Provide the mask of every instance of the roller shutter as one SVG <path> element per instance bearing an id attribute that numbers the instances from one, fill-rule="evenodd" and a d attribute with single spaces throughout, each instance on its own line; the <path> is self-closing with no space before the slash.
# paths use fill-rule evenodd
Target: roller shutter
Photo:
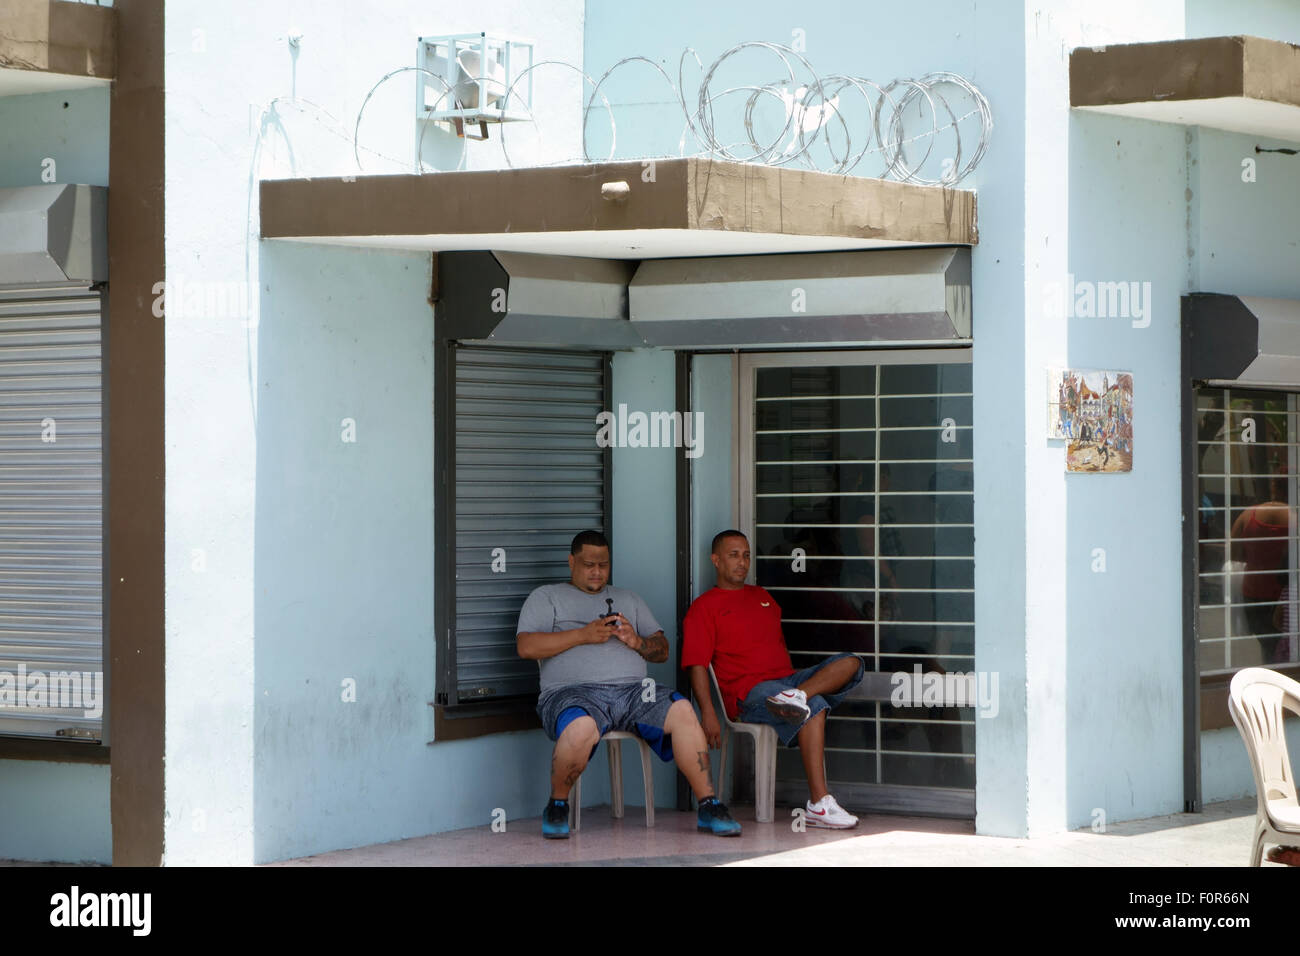
<path id="1" fill-rule="evenodd" d="M 537 586 L 569 579 L 567 560 L 571 539 L 581 529 L 606 529 L 608 453 L 596 444 L 596 417 L 607 405 L 608 354 L 597 352 L 526 350 L 456 345 L 453 356 L 455 375 L 454 449 L 455 525 L 455 603 L 450 647 L 456 662 L 456 703 L 538 693 L 538 664 L 517 657 L 515 640 L 518 615 L 526 596 Z"/>
<path id="2" fill-rule="evenodd" d="M 103 546 L 101 294 L 83 288 L 0 290 L 0 734 L 39 737 L 69 737 L 93 741 L 101 739 L 107 689 L 103 671 Z"/>

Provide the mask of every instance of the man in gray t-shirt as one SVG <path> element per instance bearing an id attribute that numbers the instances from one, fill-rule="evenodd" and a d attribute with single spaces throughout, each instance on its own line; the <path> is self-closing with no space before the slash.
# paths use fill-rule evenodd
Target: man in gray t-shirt
<path id="1" fill-rule="evenodd" d="M 636 635 L 651 635 L 650 644 L 657 644 L 663 630 L 644 601 L 635 592 L 607 585 L 594 594 L 570 582 L 540 586 L 529 595 L 520 613 L 517 633 L 550 633 L 581 629 L 594 620 L 620 613 Z M 552 657 L 540 660 L 540 697 L 567 685 L 587 683 L 635 683 L 639 686 L 647 676 L 646 657 L 622 640 L 607 640 L 601 643 L 580 644 Z"/>
<path id="2" fill-rule="evenodd" d="M 516 646 L 521 657 L 539 660 L 541 689 L 537 709 L 549 738 L 556 741 L 552 760 L 551 799 L 543 813 L 543 835 L 549 838 L 569 837 L 567 796 L 605 733 L 614 730 L 632 732 L 646 741 L 664 761 L 675 760 L 699 801 L 697 828 L 725 836 L 739 835 L 741 829 L 713 793 L 706 738 L 690 702 L 670 687 L 656 683 L 646 676 L 646 663 L 668 660 L 668 640 L 645 602 L 633 591 L 609 586 L 610 554 L 608 542 L 600 532 L 586 531 L 574 537 L 569 558 L 570 582 L 540 586 L 529 595 L 519 615 Z"/>

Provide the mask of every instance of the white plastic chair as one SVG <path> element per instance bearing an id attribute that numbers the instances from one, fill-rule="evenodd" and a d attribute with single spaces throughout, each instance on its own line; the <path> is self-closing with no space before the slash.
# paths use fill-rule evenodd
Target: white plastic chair
<path id="1" fill-rule="evenodd" d="M 1300 811 L 1282 723 L 1285 709 L 1300 715 L 1300 683 L 1266 668 L 1252 667 L 1239 670 L 1230 682 L 1229 711 L 1245 743 L 1252 769 L 1257 793 L 1257 814 L 1249 866 L 1260 867 L 1264 842 L 1300 845 Z"/>
<path id="2" fill-rule="evenodd" d="M 718 799 L 724 801 L 727 758 L 730 739 L 737 732 L 751 735 L 754 739 L 755 749 L 755 807 L 757 823 L 771 823 L 774 816 L 776 758 L 778 738 L 774 727 L 761 724 L 733 721 L 728 717 L 713 667 L 709 665 L 708 670 L 713 696 L 723 725 L 721 737 L 718 784 Z"/>
<path id="3" fill-rule="evenodd" d="M 628 739 L 635 740 L 639 745 L 645 791 L 645 811 L 647 828 L 654 827 L 654 799 L 652 769 L 653 765 L 651 748 L 645 740 L 634 734 L 624 731 L 609 731 L 600 738 L 609 742 L 607 749 L 607 758 L 609 766 L 612 818 L 619 819 L 624 818 L 624 805 L 620 740 Z M 581 775 L 572 786 L 569 798 L 571 830 L 576 831 L 580 829 L 581 802 Z"/>

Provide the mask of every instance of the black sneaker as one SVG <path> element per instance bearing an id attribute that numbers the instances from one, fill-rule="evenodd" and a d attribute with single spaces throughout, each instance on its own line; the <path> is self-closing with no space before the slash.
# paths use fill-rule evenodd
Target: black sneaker
<path id="1" fill-rule="evenodd" d="M 569 818 L 569 807 L 567 801 L 552 799 L 544 809 L 542 820 L 542 830 L 544 838 L 551 839 L 568 839 L 570 835 Z"/>
<path id="2" fill-rule="evenodd" d="M 697 815 L 697 830 L 711 832 L 715 835 L 727 837 L 740 836 L 742 831 L 741 825 L 733 819 L 727 807 L 715 798 L 711 798 L 705 802 L 700 803 Z"/>

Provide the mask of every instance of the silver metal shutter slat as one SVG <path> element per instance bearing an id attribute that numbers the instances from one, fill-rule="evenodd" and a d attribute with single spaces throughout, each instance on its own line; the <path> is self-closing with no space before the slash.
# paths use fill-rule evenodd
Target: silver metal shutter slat
<path id="1" fill-rule="evenodd" d="M 99 295 L 87 289 L 0 290 L 0 669 L 24 696 L 8 706 L 0 705 L 0 734 L 97 740 L 101 738 L 103 696 L 94 715 L 96 685 L 103 694 L 102 495 L 102 326 Z M 31 706 L 32 674 L 43 675 L 48 692 L 42 707 Z M 58 699 L 59 688 L 71 692 L 74 683 L 87 683 L 75 700 Z M 46 418 L 54 421 L 53 441 L 43 440 Z M 15 680 L 21 671 L 27 675 L 25 688 Z"/>
<path id="2" fill-rule="evenodd" d="M 568 579 L 567 548 L 577 530 L 604 527 L 604 453 L 595 443 L 596 417 L 604 406 L 606 362 L 600 353 L 538 351 L 458 346 L 456 352 L 455 458 L 456 462 L 456 621 L 457 696 L 465 702 L 538 691 L 538 666 L 517 656 L 514 636 L 519 612 L 527 595 L 539 585 Z M 506 550 L 506 573 L 491 572 L 492 553 L 497 547 Z"/>

